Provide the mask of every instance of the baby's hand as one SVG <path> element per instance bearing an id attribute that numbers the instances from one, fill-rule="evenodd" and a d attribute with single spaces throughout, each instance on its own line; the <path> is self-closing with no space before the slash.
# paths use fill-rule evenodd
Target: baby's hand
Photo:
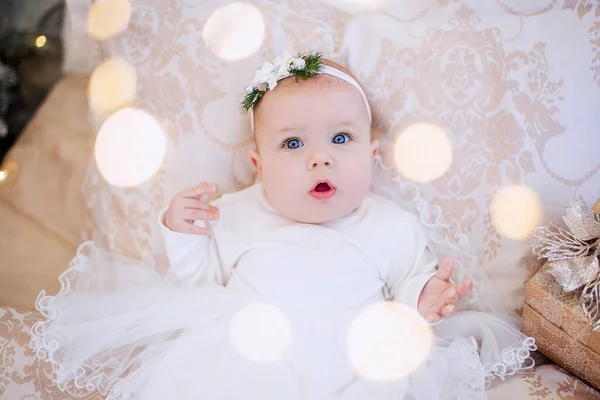
<path id="1" fill-rule="evenodd" d="M 177 232 L 204 235 L 209 235 L 210 231 L 208 227 L 199 227 L 192 224 L 196 220 L 206 221 L 219 219 L 219 209 L 207 203 L 208 196 L 217 192 L 216 186 L 204 182 L 199 185 L 185 190 L 175 195 L 167 210 L 164 223 L 167 228 Z"/>
<path id="2" fill-rule="evenodd" d="M 454 262 L 451 257 L 446 257 L 440 266 L 438 272 L 427 283 L 424 287 L 420 295 L 418 303 L 418 310 L 421 316 L 431 323 L 435 323 L 445 317 L 452 315 L 455 311 L 455 303 L 462 297 L 469 296 L 472 291 L 473 284 L 470 279 L 466 279 L 460 284 L 456 285 L 449 281 L 454 267 Z"/>

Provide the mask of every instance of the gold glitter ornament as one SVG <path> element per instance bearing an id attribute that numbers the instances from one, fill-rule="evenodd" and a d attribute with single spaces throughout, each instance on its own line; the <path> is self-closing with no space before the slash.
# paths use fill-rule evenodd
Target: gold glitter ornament
<path id="1" fill-rule="evenodd" d="M 581 289 L 578 301 L 586 317 L 594 330 L 600 329 L 600 264 L 599 260 L 600 250 L 600 209 L 600 200 L 591 211 L 581 196 L 577 196 L 566 208 L 563 219 L 569 230 L 563 229 L 551 223 L 549 225 L 535 228 L 527 240 L 538 259 L 546 259 L 549 270 L 563 290 L 568 293 Z"/>

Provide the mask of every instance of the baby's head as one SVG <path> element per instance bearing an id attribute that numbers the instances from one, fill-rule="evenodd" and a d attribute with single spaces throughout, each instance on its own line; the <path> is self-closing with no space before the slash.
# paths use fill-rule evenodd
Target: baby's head
<path id="1" fill-rule="evenodd" d="M 354 78 L 343 67 L 326 60 L 320 60 L 323 64 L 343 73 L 352 83 L 326 73 L 321 73 L 309 78 L 288 77 L 279 81 L 273 90 L 267 90 L 251 111 L 253 115 L 256 150 L 250 150 L 250 157 L 258 173 L 266 196 L 271 206 L 281 214 L 295 221 L 307 223 L 324 223 L 344 217 L 357 208 L 368 193 L 371 184 L 373 160 L 378 150 L 378 142 L 371 139 L 371 120 L 370 111 L 362 90 Z"/>

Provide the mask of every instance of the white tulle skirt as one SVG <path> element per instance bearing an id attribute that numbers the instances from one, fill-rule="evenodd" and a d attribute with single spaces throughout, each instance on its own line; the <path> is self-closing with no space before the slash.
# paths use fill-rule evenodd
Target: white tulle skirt
<path id="1" fill-rule="evenodd" d="M 67 391 L 71 388 L 97 390 L 112 399 L 127 400 L 189 400 L 244 399 L 255 400 L 333 399 L 348 400 L 427 399 L 485 399 L 485 388 L 492 379 L 518 373 L 531 367 L 530 351 L 535 349 L 534 343 L 505 321 L 480 312 L 463 312 L 435 326 L 435 342 L 425 362 L 408 377 L 384 382 L 363 378 L 349 362 L 347 352 L 347 331 L 352 313 L 341 312 L 318 320 L 312 315 L 296 315 L 292 317 L 293 336 L 289 347 L 280 357 L 258 361 L 247 358 L 231 343 L 231 321 L 242 308 L 260 300 L 255 295 L 236 292 L 226 287 L 188 287 L 139 263 L 104 252 L 88 242 L 81 246 L 70 268 L 61 276 L 62 290 L 54 297 L 41 292 L 36 305 L 46 318 L 33 326 L 31 345 L 39 358 L 52 363 L 56 382 L 60 388 Z"/>

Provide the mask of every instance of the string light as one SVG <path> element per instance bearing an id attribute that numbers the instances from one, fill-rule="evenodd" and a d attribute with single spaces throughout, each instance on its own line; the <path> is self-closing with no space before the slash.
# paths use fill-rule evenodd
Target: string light
<path id="1" fill-rule="evenodd" d="M 11 179 L 11 180 L 15 178 L 17 174 L 19 167 L 18 169 L 18 164 L 16 161 L 12 160 L 8 160 L 3 163 L 2 168 L 1 170 L 0 168 L 0 183 L 4 183 Z"/>
<path id="2" fill-rule="evenodd" d="M 47 39 L 45 35 L 41 35 L 36 38 L 35 43 L 36 47 L 40 48 L 44 46 L 47 42 Z"/>

